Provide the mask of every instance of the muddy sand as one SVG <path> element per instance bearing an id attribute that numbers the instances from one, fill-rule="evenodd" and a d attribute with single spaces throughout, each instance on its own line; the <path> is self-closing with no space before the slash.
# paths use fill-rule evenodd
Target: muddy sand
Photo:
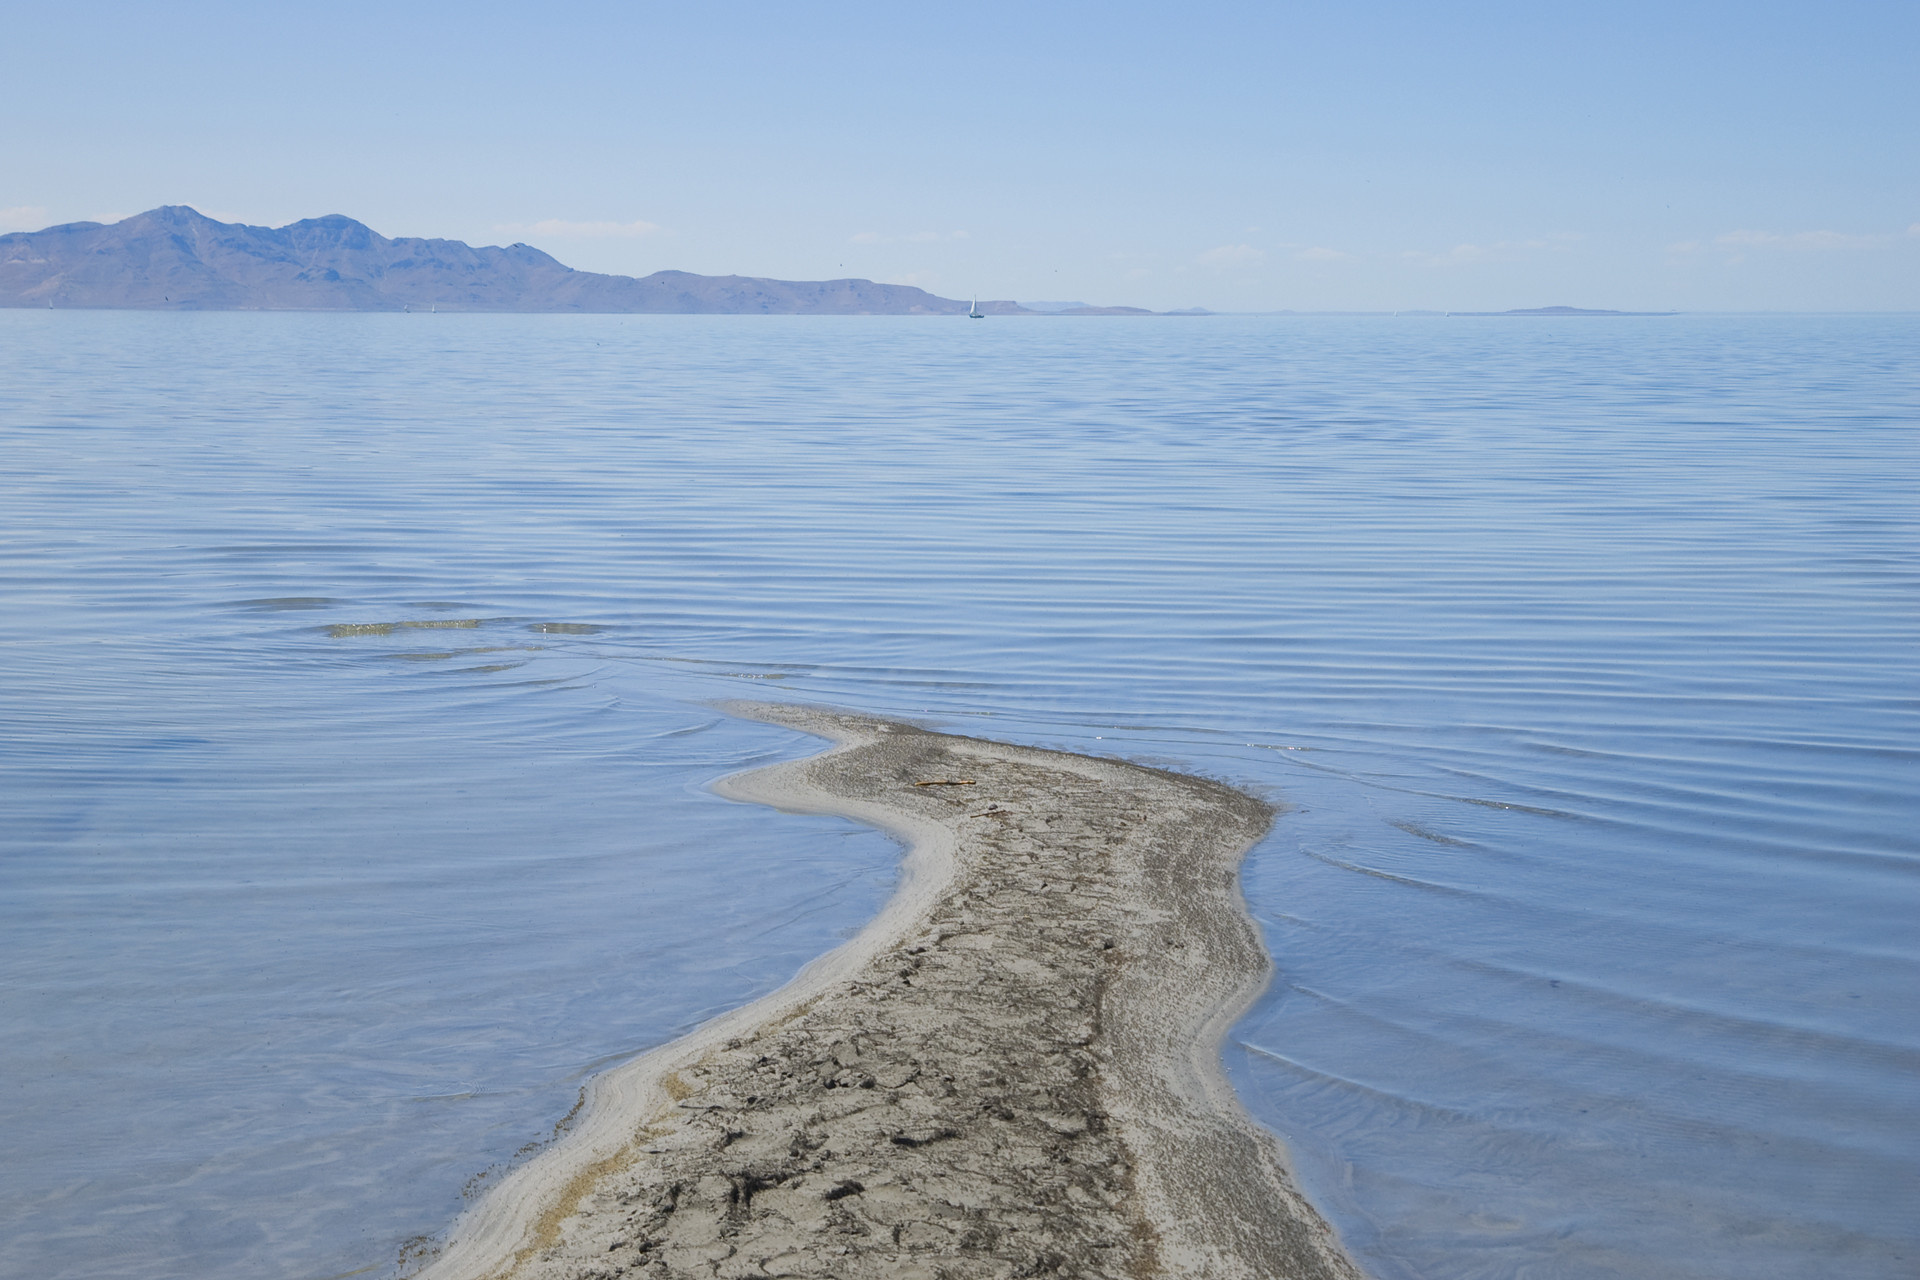
<path id="1" fill-rule="evenodd" d="M 835 740 L 824 754 L 726 779 L 721 793 L 786 810 L 843 814 L 894 832 L 909 846 L 900 890 L 863 932 L 774 993 L 595 1079 L 566 1135 L 506 1177 L 459 1221 L 418 1280 L 609 1280 L 613 1277 L 831 1277 L 835 1280 L 954 1280 L 1029 1276 L 1359 1279 L 1331 1231 L 1293 1185 L 1277 1143 L 1245 1114 L 1218 1068 L 1220 1038 L 1267 982 L 1270 964 L 1238 891 L 1237 864 L 1273 816 L 1265 804 L 1217 783 L 1117 762 L 937 734 L 906 725 L 807 708 L 753 704 L 726 709 Z"/>

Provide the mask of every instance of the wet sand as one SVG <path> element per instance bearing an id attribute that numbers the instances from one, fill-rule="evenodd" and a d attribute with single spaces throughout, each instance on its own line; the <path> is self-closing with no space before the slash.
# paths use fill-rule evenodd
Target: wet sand
<path id="1" fill-rule="evenodd" d="M 828 753 L 726 779 L 721 793 L 785 810 L 841 814 L 893 831 L 909 846 L 900 890 L 863 932 L 776 992 L 594 1080 L 568 1132 L 489 1191 L 417 1274 L 423 1280 L 609 1280 L 617 1276 L 966 1280 L 1037 1275 L 1358 1280 L 1332 1232 L 1291 1183 L 1279 1145 L 1244 1113 L 1218 1067 L 1220 1038 L 1268 982 L 1269 962 L 1237 889 L 1238 861 L 1272 820 L 1267 805 L 1221 784 L 1133 765 L 928 732 L 906 725 L 808 708 L 740 703 L 727 710 L 835 740 Z"/>

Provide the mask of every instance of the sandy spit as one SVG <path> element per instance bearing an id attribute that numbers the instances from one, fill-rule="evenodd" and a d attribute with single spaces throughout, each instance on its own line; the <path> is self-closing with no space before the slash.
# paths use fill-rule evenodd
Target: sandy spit
<path id="1" fill-rule="evenodd" d="M 900 891 L 856 938 L 807 967 L 788 986 L 593 1080 L 577 1122 L 555 1143 L 510 1173 L 457 1222 L 416 1280 L 611 1280 L 615 1277 L 830 1277 L 834 1280 L 966 1280 L 1030 1276 L 1360 1280 L 1332 1232 L 1294 1186 L 1277 1142 L 1245 1114 L 1218 1067 L 1221 1037 L 1269 981 L 1270 964 L 1238 890 L 1237 864 L 1273 817 L 1266 804 L 1217 783 L 1119 762 L 951 736 L 867 717 L 793 706 L 732 704 L 726 710 L 834 740 L 827 753 L 725 779 L 722 794 L 791 811 L 843 814 L 893 832 L 908 846 Z"/>

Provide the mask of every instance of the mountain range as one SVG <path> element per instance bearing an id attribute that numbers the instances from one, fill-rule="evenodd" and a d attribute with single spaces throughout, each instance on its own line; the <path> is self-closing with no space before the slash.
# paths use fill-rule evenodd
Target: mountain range
<path id="1" fill-rule="evenodd" d="M 0 236 L 0 306 L 182 310 L 460 311 L 625 313 L 965 315 L 971 305 L 910 286 L 851 279 L 802 282 L 660 271 L 641 278 L 576 271 L 528 244 L 477 247 L 455 240 L 384 236 L 341 214 L 302 220 L 277 228 L 218 222 L 186 206 L 163 206 L 115 223 L 79 222 Z M 990 315 L 1040 314 L 1010 301 L 981 302 L 978 309 Z M 1080 307 L 1045 314 L 1153 314 L 1139 308 Z"/>

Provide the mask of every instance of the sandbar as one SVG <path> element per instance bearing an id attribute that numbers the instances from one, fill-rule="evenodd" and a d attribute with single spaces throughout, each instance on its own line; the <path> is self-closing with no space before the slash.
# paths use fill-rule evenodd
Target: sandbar
<path id="1" fill-rule="evenodd" d="M 721 794 L 787 811 L 840 814 L 890 831 L 907 846 L 899 891 L 857 937 L 807 967 L 787 986 L 594 1079 L 564 1136 L 512 1170 L 455 1224 L 415 1280 L 612 1280 L 619 1278 L 831 1277 L 835 1280 L 982 1280 L 1029 1276 L 1360 1280 L 1332 1230 L 1296 1188 L 1277 1140 L 1245 1113 L 1220 1070 L 1220 1040 L 1268 983 L 1271 964 L 1239 892 L 1238 863 L 1274 817 L 1270 805 L 1216 782 L 1117 761 L 1002 744 L 819 708 L 739 702 L 723 709 L 833 740 L 825 753 L 723 779 Z"/>

